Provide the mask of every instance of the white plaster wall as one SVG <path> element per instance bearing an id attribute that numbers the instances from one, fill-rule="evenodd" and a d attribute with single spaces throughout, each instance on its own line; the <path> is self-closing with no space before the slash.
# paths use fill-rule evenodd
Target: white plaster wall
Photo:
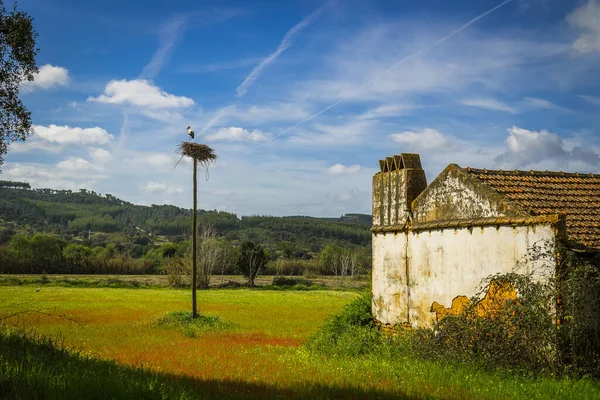
<path id="1" fill-rule="evenodd" d="M 409 291 L 410 323 L 414 326 L 421 326 L 433 323 L 436 315 L 429 311 L 434 300 L 446 307 L 450 307 L 453 299 L 461 294 L 470 297 L 476 294 L 481 280 L 493 274 L 513 272 L 524 273 L 540 272 L 542 264 L 554 270 L 556 261 L 549 252 L 547 260 L 539 260 L 535 263 L 528 261 L 528 250 L 535 244 L 550 243 L 553 250 L 554 242 L 554 233 L 551 225 L 536 225 L 538 226 L 498 227 L 493 226 L 413 232 L 409 234 L 408 246 L 409 278 Z M 389 309 L 385 315 L 392 317 L 402 314 Z"/>
<path id="2" fill-rule="evenodd" d="M 373 235 L 372 246 L 373 265 L 372 276 L 373 308 L 373 314 L 379 322 L 393 324 L 399 321 L 403 322 L 407 320 L 408 314 L 406 268 L 406 248 L 407 236 L 403 233 L 377 233 Z"/>

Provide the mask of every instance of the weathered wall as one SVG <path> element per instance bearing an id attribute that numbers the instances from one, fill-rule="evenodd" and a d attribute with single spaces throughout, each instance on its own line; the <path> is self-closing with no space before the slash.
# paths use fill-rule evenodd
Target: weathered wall
<path id="1" fill-rule="evenodd" d="M 404 224 L 408 217 L 408 211 L 410 206 L 403 195 L 406 193 L 406 174 L 405 170 L 397 170 L 388 172 L 376 174 L 373 178 L 373 209 L 372 213 L 374 226 Z"/>
<path id="2" fill-rule="evenodd" d="M 426 186 L 425 172 L 421 169 L 405 169 L 377 173 L 373 178 L 373 199 L 372 204 L 373 226 L 379 226 L 402 225 L 407 222 L 410 211 L 411 203 Z"/>
<path id="3" fill-rule="evenodd" d="M 482 182 L 465 173 L 458 165 L 451 164 L 412 202 L 413 220 L 417 222 L 425 222 L 447 220 L 468 219 L 498 217 L 505 217 L 528 216 L 527 212 L 498 193 L 492 190 Z"/>
<path id="4" fill-rule="evenodd" d="M 425 171 L 421 168 L 420 157 L 416 154 L 403 153 L 379 161 L 381 171 L 374 175 L 372 187 L 372 206 L 373 226 L 400 226 L 406 223 L 411 212 L 411 205 L 413 201 L 427 186 Z"/>
<path id="5" fill-rule="evenodd" d="M 394 323 L 398 321 L 407 321 L 408 317 L 408 288 L 406 264 L 407 235 L 403 232 L 375 233 L 372 239 L 372 249 L 373 263 L 372 276 L 373 310 L 375 318 L 382 323 Z"/>
<path id="6" fill-rule="evenodd" d="M 424 326 L 435 322 L 435 313 L 430 310 L 434 301 L 449 308 L 457 295 L 470 297 L 476 294 L 482 279 L 494 274 L 511 272 L 530 273 L 544 265 L 552 269 L 556 261 L 549 252 L 550 258 L 533 263 L 528 260 L 528 254 L 534 244 L 549 243 L 554 246 L 555 232 L 551 223 L 537 225 L 464 227 L 451 229 L 415 230 L 407 232 L 387 232 L 375 233 L 373 237 L 373 310 L 375 318 L 383 324 L 409 323 L 414 326 Z"/>
<path id="7" fill-rule="evenodd" d="M 553 272 L 555 265 L 553 250 L 555 234 L 551 224 L 539 225 L 511 226 L 491 226 L 410 232 L 408 240 L 408 252 L 410 296 L 408 303 L 410 307 L 410 323 L 415 326 L 421 326 L 433 323 L 436 315 L 429 311 L 434 300 L 446 307 L 450 307 L 454 298 L 460 295 L 470 297 L 476 294 L 479 285 L 483 279 L 493 274 L 515 272 L 527 274 L 535 272 L 541 273 L 543 264 Z M 547 259 L 543 260 L 531 261 L 529 256 L 532 246 L 549 243 L 552 247 Z"/>

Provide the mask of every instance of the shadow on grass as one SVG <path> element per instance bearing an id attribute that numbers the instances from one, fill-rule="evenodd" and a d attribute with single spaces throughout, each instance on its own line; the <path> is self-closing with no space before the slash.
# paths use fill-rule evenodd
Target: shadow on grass
<path id="1" fill-rule="evenodd" d="M 0 398 L 5 399 L 194 399 L 202 398 L 211 399 L 260 399 L 271 398 L 294 399 L 402 399 L 416 398 L 404 395 L 399 391 L 390 392 L 356 387 L 340 387 L 306 383 L 300 383 L 297 387 L 281 388 L 265 384 L 226 380 L 202 380 L 154 372 L 146 369 L 123 366 L 111 361 L 96 359 L 90 356 L 68 350 L 49 339 L 33 333 L 25 334 L 0 325 Z"/>

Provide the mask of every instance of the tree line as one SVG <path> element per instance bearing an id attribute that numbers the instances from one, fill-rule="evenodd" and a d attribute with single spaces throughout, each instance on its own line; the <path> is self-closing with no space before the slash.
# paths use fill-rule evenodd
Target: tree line
<path id="1" fill-rule="evenodd" d="M 6 229 L 0 228 L 0 246 L 11 236 L 6 234 L 7 230 L 32 235 L 36 233 L 56 234 L 66 240 L 91 240 L 89 247 L 104 246 L 112 238 L 118 238 L 119 243 L 132 249 L 127 253 L 136 259 L 150 248 L 141 248 L 135 243 L 145 238 L 153 243 L 168 241 L 177 242 L 189 238 L 191 233 L 191 210 L 169 205 L 138 206 L 122 200 L 110 194 L 103 195 L 83 189 L 79 191 L 44 189 L 24 190 L 16 188 L 26 183 L 5 181 L 5 186 L 0 189 L 0 218 L 4 221 Z M 281 242 L 292 243 L 294 258 L 307 258 L 322 251 L 329 243 L 347 247 L 370 247 L 370 215 L 352 214 L 338 218 L 247 216 L 239 217 L 235 214 L 221 211 L 199 210 L 198 225 L 213 227 L 216 235 L 237 244 L 247 241 L 261 243 L 271 252 L 279 251 Z"/>
<path id="2" fill-rule="evenodd" d="M 135 258 L 126 252 L 125 248 L 115 243 L 109 243 L 105 246 L 88 246 L 84 244 L 66 241 L 58 236 L 38 233 L 32 236 L 14 234 L 7 245 L 0 248 L 0 273 L 7 274 L 167 274 L 170 285 L 177 286 L 189 285 L 191 281 L 191 242 L 187 240 L 176 243 L 168 242 L 153 246 L 142 256 Z M 249 286 L 253 286 L 255 277 L 261 274 L 284 276 L 299 276 L 333 275 L 339 277 L 341 283 L 360 274 L 369 274 L 371 266 L 370 250 L 366 248 L 346 248 L 336 245 L 328 245 L 319 257 L 308 259 L 297 259 L 287 256 L 282 252 L 273 253 L 261 244 L 250 241 L 235 244 L 222 237 L 217 237 L 214 230 L 210 228 L 202 228 L 197 254 L 199 268 L 198 287 L 207 288 L 213 275 L 229 275 L 240 274 L 247 277 Z"/>

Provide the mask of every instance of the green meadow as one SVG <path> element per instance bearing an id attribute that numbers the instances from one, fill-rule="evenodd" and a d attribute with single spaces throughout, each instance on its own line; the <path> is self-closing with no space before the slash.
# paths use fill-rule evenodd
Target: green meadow
<path id="1" fill-rule="evenodd" d="M 519 376 L 503 371 L 484 371 L 471 366 L 422 360 L 409 355 L 391 358 L 380 353 L 353 357 L 316 354 L 303 346 L 329 315 L 334 315 L 359 295 L 355 292 L 335 290 L 295 291 L 276 291 L 241 289 L 214 289 L 197 292 L 201 315 L 219 323 L 196 327 L 172 322 L 173 312 L 189 310 L 191 296 L 188 290 L 161 289 L 83 288 L 43 286 L 39 292 L 34 285 L 0 286 L 0 398 L 28 399 L 33 398 L 181 398 L 347 398 L 556 399 L 600 398 L 600 384 L 584 378 L 577 380 Z"/>

